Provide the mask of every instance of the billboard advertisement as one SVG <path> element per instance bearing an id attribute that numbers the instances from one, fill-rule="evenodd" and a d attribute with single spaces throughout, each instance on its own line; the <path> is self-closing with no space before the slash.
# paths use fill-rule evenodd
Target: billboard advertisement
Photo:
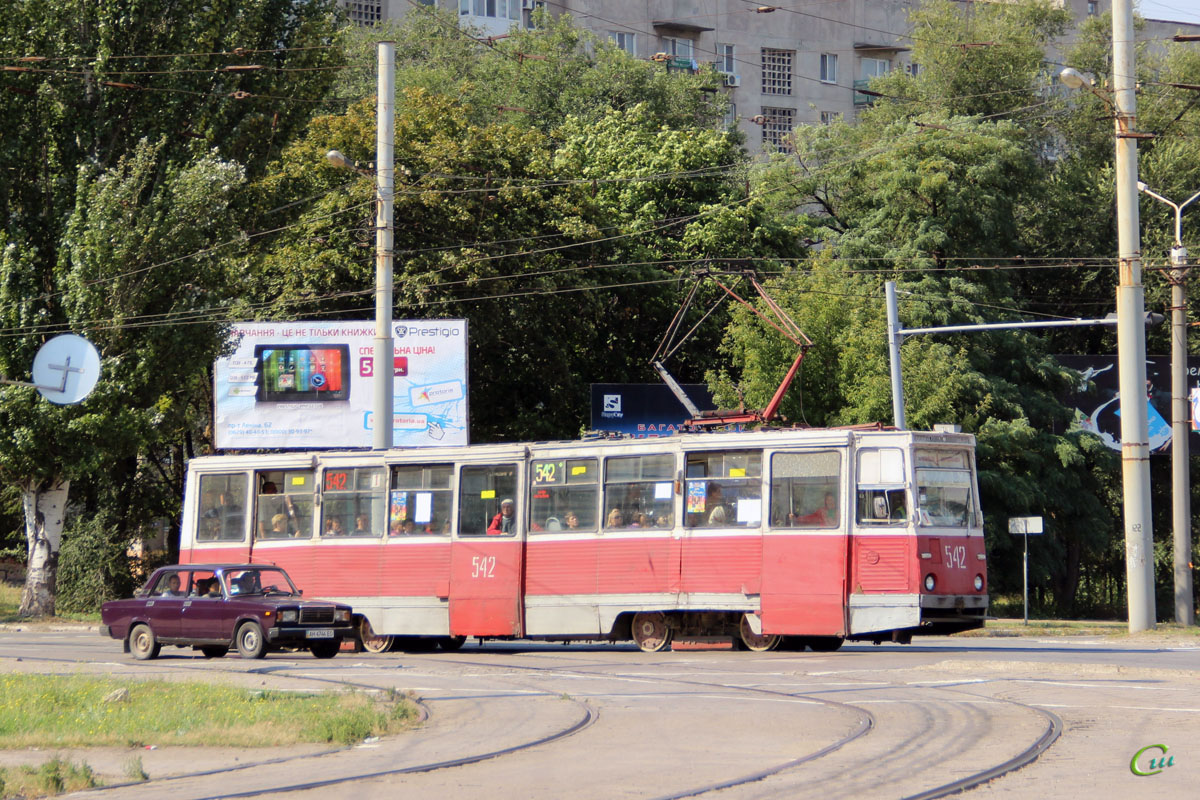
<path id="1" fill-rule="evenodd" d="M 591 430 L 622 433 L 638 438 L 651 438 L 673 435 L 690 414 L 665 384 L 591 384 Z M 708 388 L 704 384 L 686 384 L 681 387 L 700 411 L 716 408 Z"/>
<path id="2" fill-rule="evenodd" d="M 1063 400 L 1065 404 L 1075 409 L 1075 425 L 1095 434 L 1110 448 L 1120 451 L 1120 403 L 1117 355 L 1057 355 L 1057 359 L 1062 365 L 1081 372 L 1080 380 L 1071 395 Z M 1147 388 L 1144 399 L 1147 403 L 1148 439 L 1151 454 L 1169 453 L 1171 443 L 1170 411 L 1171 397 L 1171 357 L 1148 355 L 1146 362 Z M 1193 450 L 1200 446 L 1196 422 L 1200 417 L 1200 392 L 1195 391 L 1200 385 L 1200 358 L 1188 357 L 1187 379 L 1193 434 L 1188 447 Z"/>
<path id="3" fill-rule="evenodd" d="M 232 327 L 233 354 L 216 360 L 214 381 L 215 445 L 220 449 L 371 447 L 373 435 L 373 382 L 378 371 L 373 359 L 374 321 L 329 322 L 239 323 Z M 410 320 L 393 322 L 393 441 L 395 447 L 424 447 L 468 444 L 467 377 L 466 320 Z"/>

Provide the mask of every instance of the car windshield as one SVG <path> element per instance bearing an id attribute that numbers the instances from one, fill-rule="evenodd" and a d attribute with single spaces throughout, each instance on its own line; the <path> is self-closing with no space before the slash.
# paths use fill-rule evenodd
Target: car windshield
<path id="1" fill-rule="evenodd" d="M 223 572 L 230 596 L 255 595 L 298 595 L 299 593 L 283 570 L 272 568 L 255 568 L 251 569 L 231 569 Z"/>

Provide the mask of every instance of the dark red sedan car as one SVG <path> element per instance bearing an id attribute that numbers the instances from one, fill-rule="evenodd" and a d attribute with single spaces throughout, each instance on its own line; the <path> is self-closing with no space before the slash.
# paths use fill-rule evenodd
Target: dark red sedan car
<path id="1" fill-rule="evenodd" d="M 331 658 L 336 655 L 343 640 L 354 636 L 351 607 L 327 601 L 304 600 L 284 570 L 270 565 L 188 565 L 167 566 L 156 570 L 134 598 L 107 602 L 102 605 L 101 634 L 124 641 L 125 649 L 140 660 L 154 659 L 164 644 L 197 648 L 208 658 L 222 657 L 235 646 L 243 658 L 262 658 L 269 649 L 309 649 L 316 658 Z"/>

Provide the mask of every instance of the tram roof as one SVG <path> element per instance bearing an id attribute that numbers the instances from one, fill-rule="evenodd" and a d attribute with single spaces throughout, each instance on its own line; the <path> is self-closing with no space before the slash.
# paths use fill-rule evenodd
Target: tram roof
<path id="1" fill-rule="evenodd" d="M 642 438 L 627 436 L 529 442 L 475 444 L 463 446 L 391 449 L 382 454 L 384 461 L 421 461 L 468 460 L 492 457 L 523 457 L 527 454 L 536 457 L 540 453 L 560 455 L 569 450 L 579 453 L 602 451 L 694 451 L 744 447 L 827 446 L 847 445 L 852 441 L 877 440 L 880 445 L 888 441 L 971 446 L 975 436 L 965 433 L 901 430 L 889 428 L 775 428 L 737 432 L 682 432 L 671 436 Z M 189 467 L 215 466 L 253 468 L 299 468 L 320 462 L 329 463 L 361 461 L 378 453 L 364 449 L 340 449 L 282 451 L 267 453 L 237 453 L 198 457 L 189 461 Z"/>

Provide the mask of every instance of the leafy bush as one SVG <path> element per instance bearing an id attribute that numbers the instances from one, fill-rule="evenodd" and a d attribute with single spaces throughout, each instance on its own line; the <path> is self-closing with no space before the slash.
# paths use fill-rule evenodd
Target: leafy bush
<path id="1" fill-rule="evenodd" d="M 129 596 L 138 584 L 132 570 L 137 561 L 128 555 L 128 543 L 116 533 L 118 527 L 107 525 L 103 515 L 97 515 L 85 519 L 77 517 L 64 533 L 58 569 L 56 612 L 95 612 L 103 601 Z"/>

